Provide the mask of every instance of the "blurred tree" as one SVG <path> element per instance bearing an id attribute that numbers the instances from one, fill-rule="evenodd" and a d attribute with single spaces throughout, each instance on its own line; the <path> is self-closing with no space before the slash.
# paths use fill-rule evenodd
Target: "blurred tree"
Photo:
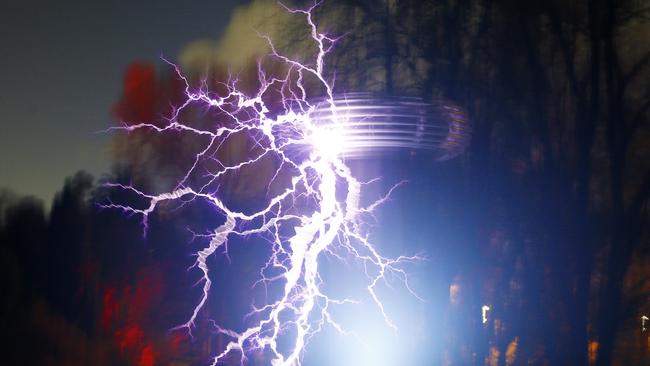
<path id="1" fill-rule="evenodd" d="M 445 96 L 467 106 L 475 126 L 474 140 L 466 160 L 460 162 L 466 174 L 465 203 L 469 233 L 463 241 L 471 253 L 485 253 L 467 261 L 467 286 L 474 288 L 475 298 L 463 310 L 474 314 L 484 300 L 495 302 L 492 307 L 499 324 L 489 324 L 495 331 L 475 340 L 470 351 L 479 360 L 495 356 L 490 345 L 496 344 L 501 362 L 505 362 L 505 348 L 516 335 L 522 337 L 518 345 L 520 356 L 540 363 L 539 349 L 547 363 L 572 365 L 587 363 L 588 344 L 598 344 L 597 363 L 611 365 L 618 325 L 626 318 L 637 317 L 638 311 L 625 306 L 624 283 L 630 264 L 647 234 L 646 206 L 648 199 L 647 126 L 650 95 L 647 88 L 649 54 L 647 38 L 634 35 L 647 33 L 648 5 L 642 1 L 525 2 L 489 0 L 395 1 L 370 2 L 362 1 L 328 2 L 320 9 L 323 28 L 352 35 L 343 39 L 331 63 L 340 91 L 372 90 Z M 473 335 L 482 334 L 480 322 L 461 323 L 451 325 Z"/>

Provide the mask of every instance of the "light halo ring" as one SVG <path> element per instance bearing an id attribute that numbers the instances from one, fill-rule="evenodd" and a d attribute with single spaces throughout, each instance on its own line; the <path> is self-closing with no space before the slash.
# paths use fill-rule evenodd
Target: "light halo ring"
<path id="1" fill-rule="evenodd" d="M 425 150 L 433 152 L 436 160 L 449 160 L 461 154 L 469 144 L 472 130 L 467 113 L 461 107 L 446 99 L 432 99 L 428 101 L 420 97 L 387 95 L 378 93 L 358 92 L 352 93 L 335 94 L 332 99 L 324 99 L 316 102 L 310 114 L 310 118 L 314 125 L 328 132 L 322 133 L 327 140 L 320 143 L 324 145 L 336 145 L 338 156 L 348 159 L 361 159 L 368 158 L 395 150 Z"/>

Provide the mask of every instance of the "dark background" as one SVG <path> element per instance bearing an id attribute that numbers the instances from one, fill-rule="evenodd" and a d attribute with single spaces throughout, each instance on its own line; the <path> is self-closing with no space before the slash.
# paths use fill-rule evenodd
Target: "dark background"
<path id="1" fill-rule="evenodd" d="M 337 91 L 377 91 L 451 101 L 465 109 L 473 130 L 471 144 L 457 159 L 438 163 L 425 153 L 402 153 L 385 160 L 361 164 L 360 172 L 385 176 L 381 192 L 397 179 L 410 181 L 377 216 L 377 244 L 389 254 L 424 252 L 431 260 L 413 269 L 415 285 L 427 302 L 412 302 L 403 292 L 389 293 L 395 316 L 405 325 L 400 337 L 383 336 L 382 328 L 365 327 L 366 333 L 378 334 L 370 349 L 357 351 L 339 337 L 317 338 L 305 357 L 305 365 L 391 364 L 418 365 L 640 365 L 650 363 L 650 342 L 641 320 L 649 311 L 648 233 L 650 88 L 649 3 L 645 1 L 517 1 L 499 0 L 329 1 L 315 12 L 320 24 L 335 34 L 347 34 L 328 60 L 328 75 L 337 74 Z M 220 220 L 201 204 L 156 213 L 145 238 L 138 217 L 98 208 L 97 202 L 133 200 L 96 183 L 104 181 L 131 182 L 151 192 L 163 189 L 183 166 L 196 142 L 152 137 L 145 134 L 97 134 L 93 132 L 121 122 L 160 121 L 183 96 L 171 70 L 157 59 L 160 53 L 173 59 L 189 41 L 220 36 L 236 3 L 206 2 L 186 4 L 152 3 L 55 4 L 48 2 L 4 5 L 2 13 L 2 132 L 0 136 L 0 184 L 8 187 L 0 198 L 2 295 L 3 364 L 100 365 L 203 364 L 225 345 L 223 338 L 210 333 L 204 321 L 193 338 L 169 328 L 183 321 L 197 298 L 196 274 L 184 270 L 192 263 L 191 250 L 200 246 L 185 229 L 210 227 Z M 238 324 L 240 305 L 249 303 L 250 293 L 236 289 L 263 254 L 236 242 L 234 264 L 217 257 L 211 264 L 225 296 L 211 299 L 209 316 L 228 324 Z M 304 22 L 284 23 L 272 34 L 283 39 L 282 49 L 305 58 L 311 53 L 304 41 Z M 197 57 L 186 73 L 224 77 L 229 66 Z M 231 199 L 246 202 L 255 198 L 254 176 L 232 182 Z M 273 3 L 257 1 L 233 23 L 268 12 Z M 240 64 L 242 75 L 256 75 L 253 59 Z M 481 305 L 491 306 L 487 324 L 481 323 Z"/>

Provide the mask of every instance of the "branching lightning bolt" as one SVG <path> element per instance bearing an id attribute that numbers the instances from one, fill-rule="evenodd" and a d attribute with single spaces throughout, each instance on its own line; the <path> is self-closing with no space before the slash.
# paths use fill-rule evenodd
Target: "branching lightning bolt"
<path id="1" fill-rule="evenodd" d="M 120 126 L 112 129 L 131 131 L 143 129 L 155 132 L 180 131 L 206 137 L 208 141 L 203 149 L 197 153 L 191 166 L 173 189 L 161 194 L 148 194 L 129 185 L 107 184 L 112 187 L 128 191 L 144 199 L 147 204 L 140 208 L 111 202 L 102 206 L 122 210 L 126 213 L 140 215 L 146 233 L 149 216 L 164 202 L 190 198 L 208 201 L 225 217 L 225 221 L 208 236 L 209 244 L 196 253 L 195 267 L 202 272 L 202 295 L 188 320 L 176 328 L 192 332 L 199 314 L 207 303 L 212 283 L 207 262 L 208 258 L 227 245 L 229 238 L 236 236 L 267 235 L 273 250 L 266 264 L 260 271 L 260 284 L 283 283 L 281 296 L 261 306 L 254 306 L 250 314 L 256 320 L 242 331 L 223 328 L 215 323 L 214 329 L 229 339 L 224 349 L 213 357 L 212 365 L 221 364 L 236 356 L 243 365 L 253 351 L 271 352 L 273 365 L 299 365 L 309 339 L 326 325 L 345 333 L 329 312 L 332 306 L 358 301 L 354 299 L 335 299 L 322 292 L 322 279 L 319 272 L 319 258 L 327 253 L 345 261 L 347 255 L 361 263 L 368 278 L 367 291 L 389 326 L 395 329 L 377 293 L 377 286 L 389 276 L 400 278 L 409 290 L 408 277 L 403 265 L 421 258 L 403 256 L 393 259 L 381 256 L 362 229 L 363 216 L 370 214 L 389 197 L 390 193 L 367 206 L 361 206 L 361 194 L 364 183 L 357 180 L 331 145 L 320 140 L 327 132 L 309 116 L 315 107 L 308 99 L 305 81 L 307 74 L 319 82 L 325 91 L 325 101 L 335 117 L 337 109 L 331 86 L 324 74 L 324 59 L 338 40 L 320 32 L 312 16 L 316 4 L 307 10 L 284 8 L 291 13 L 304 16 L 318 51 L 311 65 L 299 62 L 280 53 L 267 36 L 272 56 L 287 66 L 282 78 L 269 77 L 258 62 L 258 75 L 261 86 L 255 95 L 249 96 L 238 90 L 236 77 L 223 84 L 227 92 L 220 96 L 209 90 L 204 81 L 199 88 L 194 88 L 176 65 L 169 63 L 185 85 L 186 101 L 176 108 L 164 127 L 148 123 Z M 285 189 L 273 194 L 263 208 L 253 213 L 236 211 L 227 206 L 213 187 L 224 174 L 255 164 L 268 155 L 276 156 L 281 164 L 272 180 L 276 179 L 283 167 L 291 173 L 290 182 Z M 244 161 L 232 164 L 219 163 L 220 169 L 209 173 L 207 182 L 196 186 L 191 179 L 205 159 L 216 160 L 216 151 L 234 135 L 239 133 L 255 134 L 260 153 Z M 194 103 L 224 113 L 236 122 L 232 125 L 209 129 L 197 128 L 181 121 L 180 113 Z M 281 90 L 283 111 L 272 115 L 263 97 L 272 90 Z M 316 204 L 316 209 L 304 215 L 292 208 L 296 199 L 308 199 Z M 290 330 L 295 333 L 288 351 L 278 346 L 281 335 Z M 308 157 L 299 159 L 289 152 L 293 146 L 310 146 Z M 288 238 L 280 236 L 280 229 L 287 224 L 296 232 Z M 277 129 L 292 131 L 281 138 Z M 343 181 L 344 194 L 337 193 L 341 186 Z"/>

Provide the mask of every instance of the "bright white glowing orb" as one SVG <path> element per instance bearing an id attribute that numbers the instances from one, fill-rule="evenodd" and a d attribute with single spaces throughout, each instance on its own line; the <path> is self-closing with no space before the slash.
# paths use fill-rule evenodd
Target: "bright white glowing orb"
<path id="1" fill-rule="evenodd" d="M 325 127 L 318 128 L 313 131 L 311 138 L 314 149 L 320 155 L 329 158 L 334 158 L 339 156 L 345 149 L 344 133 L 342 133 L 342 129 L 334 126 L 323 126 Z"/>

